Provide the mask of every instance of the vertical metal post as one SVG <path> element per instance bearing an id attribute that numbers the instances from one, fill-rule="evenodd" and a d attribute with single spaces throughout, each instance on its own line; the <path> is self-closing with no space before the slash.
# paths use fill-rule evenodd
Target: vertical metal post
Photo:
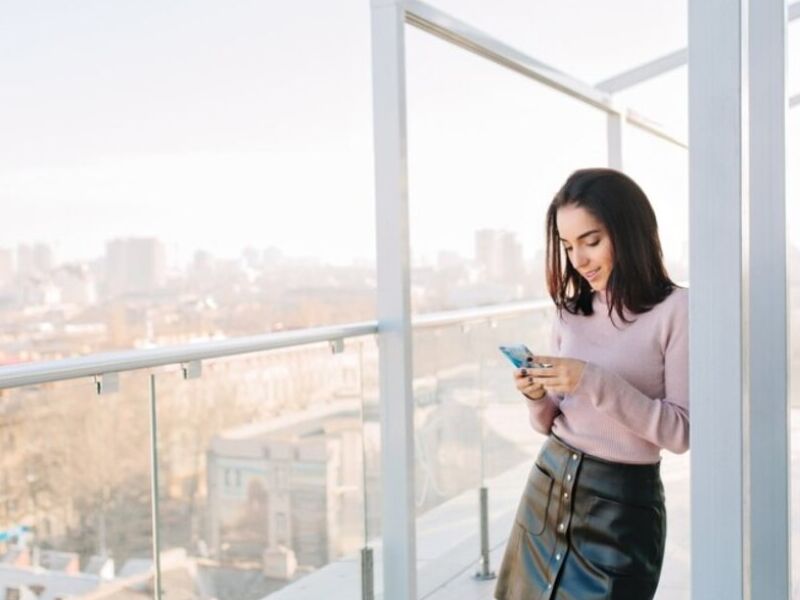
<path id="1" fill-rule="evenodd" d="M 495 579 L 496 575 L 490 568 L 489 541 L 488 512 L 488 490 L 484 485 L 479 490 L 480 498 L 480 533 L 481 549 L 480 570 L 475 575 L 476 579 L 485 580 Z"/>
<path id="2" fill-rule="evenodd" d="M 740 600 L 747 598 L 745 583 L 749 578 L 746 561 L 747 530 L 745 522 L 745 416 L 747 403 L 747 313 L 745 309 L 749 277 L 746 260 L 749 237 L 747 219 L 746 146 L 743 142 L 744 86 L 743 63 L 743 5 L 747 0 L 713 1 L 689 1 L 689 93 L 690 255 L 691 281 L 690 306 L 691 490 L 691 551 L 692 555 L 691 596 L 698 599 L 717 598 Z"/>
<path id="3" fill-rule="evenodd" d="M 365 437 L 366 431 L 364 379 L 363 341 L 358 341 L 359 361 L 359 387 L 361 426 L 362 474 L 363 498 L 364 533 L 364 546 L 361 551 L 362 596 L 362 600 L 374 600 L 374 574 L 373 551 L 369 544 L 369 495 L 367 471 L 367 457 Z"/>
<path id="4" fill-rule="evenodd" d="M 480 477 L 479 500 L 480 544 L 480 569 L 475 575 L 476 579 L 485 580 L 493 579 L 497 576 L 491 569 L 490 562 L 489 543 L 488 508 L 488 489 L 485 485 L 486 469 L 486 404 L 484 391 L 485 387 L 485 368 L 483 352 L 484 344 L 479 341 L 477 350 L 478 368 L 478 412 L 480 419 Z M 469 346 L 471 355 L 476 352 L 475 336 L 477 335 L 478 327 L 466 331 L 470 341 Z M 487 330 L 490 326 L 487 321 Z"/>
<path id="5" fill-rule="evenodd" d="M 373 575 L 374 571 L 373 560 L 373 550 L 369 547 L 365 547 L 361 549 L 362 600 L 374 600 L 374 584 Z"/>
<path id="6" fill-rule="evenodd" d="M 371 0 L 373 106 L 376 192 L 377 298 L 380 382 L 383 492 L 382 510 L 383 534 L 383 588 L 385 600 L 410 600 L 416 598 L 416 547 L 414 488 L 413 411 L 409 258 L 406 115 L 404 44 L 405 13 L 403 0 Z"/>
<path id="7" fill-rule="evenodd" d="M 624 135 L 626 124 L 624 113 L 615 113 L 609 112 L 607 115 L 607 161 L 609 167 L 618 170 L 623 170 Z"/>
<path id="8" fill-rule="evenodd" d="M 751 399 L 749 414 L 750 430 L 750 503 L 752 599 L 789 600 L 791 583 L 790 492 L 790 412 L 788 392 L 789 343 L 787 310 L 788 306 L 786 224 L 786 48 L 787 12 L 784 0 L 749 0 L 749 86 L 750 202 L 749 210 L 751 283 L 750 288 L 750 371 Z"/>
<path id="9" fill-rule="evenodd" d="M 158 431 L 157 422 L 156 383 L 155 374 L 150 374 L 150 411 L 151 451 L 151 494 L 153 550 L 155 568 L 154 579 L 154 600 L 161 600 L 162 594 L 161 575 L 160 552 L 159 500 L 158 465 L 157 436 Z"/>

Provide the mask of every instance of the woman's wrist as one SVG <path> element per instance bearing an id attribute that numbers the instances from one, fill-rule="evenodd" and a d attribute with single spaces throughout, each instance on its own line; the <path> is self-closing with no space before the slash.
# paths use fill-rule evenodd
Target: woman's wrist
<path id="1" fill-rule="evenodd" d="M 542 389 L 540 395 L 539 395 L 535 397 L 529 395 L 525 393 L 523 393 L 524 396 L 530 400 L 534 401 L 538 401 L 543 399 L 546 395 L 546 390 Z"/>

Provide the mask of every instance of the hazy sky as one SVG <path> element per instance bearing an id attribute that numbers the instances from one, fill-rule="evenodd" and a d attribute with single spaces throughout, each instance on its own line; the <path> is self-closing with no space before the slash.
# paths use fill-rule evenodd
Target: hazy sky
<path id="1" fill-rule="evenodd" d="M 38 240 L 56 243 L 59 256 L 68 259 L 101 255 L 105 239 L 130 235 L 156 235 L 183 259 L 200 246 L 218 254 L 236 255 L 243 245 L 276 246 L 291 254 L 319 255 L 338 262 L 375 255 L 369 21 L 369 0 L 286 2 L 139 1 L 16 1 L 0 3 L 0 194 L 7 229 L 0 246 Z M 415 256 L 433 258 L 440 249 L 472 254 L 472 232 L 479 227 L 501 227 L 518 231 L 529 256 L 541 245 L 543 211 L 560 182 L 575 168 L 605 163 L 605 115 L 407 26 L 407 51 L 412 249 Z M 440 0 L 431 3 L 545 62 L 592 82 L 686 45 L 686 3 L 655 0 L 582 1 Z M 644 186 L 657 208 L 668 253 L 679 252 L 686 235 L 686 154 L 634 130 L 629 137 L 626 170 Z M 686 68 L 627 93 L 630 106 L 686 135 Z M 796 161 L 800 127 L 800 108 L 790 115 L 790 149 Z M 790 181 L 792 219 L 797 223 L 797 184 Z M 800 92 L 798 64 L 791 64 L 791 92 Z M 800 32 L 792 25 L 792 45 Z"/>

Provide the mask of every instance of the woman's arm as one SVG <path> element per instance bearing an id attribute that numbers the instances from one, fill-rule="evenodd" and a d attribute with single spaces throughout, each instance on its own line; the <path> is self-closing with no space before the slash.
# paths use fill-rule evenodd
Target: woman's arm
<path id="1" fill-rule="evenodd" d="M 688 341 L 688 305 L 681 303 L 671 318 L 664 354 L 664 379 L 665 393 L 663 398 L 651 398 L 644 394 L 620 376 L 587 362 L 583 373 L 572 395 L 590 401 L 598 409 L 649 442 L 676 453 L 683 453 L 689 449 Z"/>
<path id="2" fill-rule="evenodd" d="M 526 396 L 526 401 L 528 406 L 530 423 L 533 429 L 542 434 L 548 435 L 556 416 L 561 413 L 558 407 L 560 399 L 556 394 L 547 392 L 540 400 L 534 400 Z"/>

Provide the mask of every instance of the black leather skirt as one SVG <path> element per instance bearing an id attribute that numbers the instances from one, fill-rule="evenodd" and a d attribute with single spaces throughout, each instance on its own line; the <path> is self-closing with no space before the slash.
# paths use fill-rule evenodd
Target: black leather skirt
<path id="1" fill-rule="evenodd" d="M 649 600 L 655 595 L 663 561 L 666 533 L 666 513 L 659 464 L 635 465 L 606 461 L 572 448 L 551 434 L 543 446 L 531 472 L 517 512 L 498 577 L 495 595 L 496 600 Z"/>

